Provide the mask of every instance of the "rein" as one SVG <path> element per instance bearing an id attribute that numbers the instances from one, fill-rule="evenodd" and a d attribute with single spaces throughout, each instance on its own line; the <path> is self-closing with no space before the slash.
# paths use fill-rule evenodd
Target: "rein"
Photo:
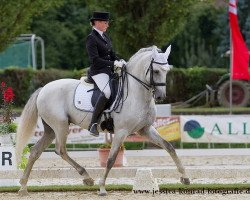
<path id="1" fill-rule="evenodd" d="M 150 84 L 144 82 L 139 79 L 133 75 L 128 72 L 125 72 L 128 74 L 136 80 L 148 90 L 150 90 L 150 88 L 153 88 L 155 91 L 155 87 L 158 86 L 164 86 L 167 84 L 165 83 L 157 83 L 154 81 L 153 74 L 153 64 L 156 63 L 154 64 L 164 65 L 168 64 L 167 62 L 163 63 L 158 62 L 154 61 L 153 57 L 152 59 L 146 73 L 147 76 L 148 72 L 150 72 Z"/>
<path id="2" fill-rule="evenodd" d="M 133 75 L 128 72 L 125 73 L 129 75 L 132 77 L 137 81 L 148 90 L 150 90 L 150 89 L 152 86 L 142 81 Z"/>
<path id="3" fill-rule="evenodd" d="M 117 95 L 117 99 L 112 110 L 113 111 L 114 111 L 119 114 L 123 106 L 123 103 L 126 99 L 128 95 L 128 89 L 127 92 L 126 96 L 125 98 L 124 92 L 124 88 L 127 77 L 127 75 L 129 75 L 133 78 L 149 91 L 151 89 L 153 89 L 153 94 L 156 86 L 165 86 L 165 83 L 158 83 L 154 81 L 153 72 L 153 64 L 165 65 L 169 63 L 165 62 L 167 63 L 162 63 L 154 61 L 154 59 L 152 59 L 146 73 L 146 76 L 149 72 L 150 74 L 150 84 L 147 83 L 141 80 L 132 74 L 126 71 L 126 65 L 123 65 L 122 69 L 121 70 L 121 74 L 119 77 L 119 83 Z M 128 80 L 127 82 L 127 89 L 128 87 Z"/>

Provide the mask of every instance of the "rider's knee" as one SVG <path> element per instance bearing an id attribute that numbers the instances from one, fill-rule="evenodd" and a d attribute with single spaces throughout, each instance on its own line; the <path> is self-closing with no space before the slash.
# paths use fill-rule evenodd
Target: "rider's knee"
<path id="1" fill-rule="evenodd" d="M 109 89 L 107 89 L 103 91 L 104 94 L 107 99 L 109 99 L 111 95 L 111 90 Z"/>

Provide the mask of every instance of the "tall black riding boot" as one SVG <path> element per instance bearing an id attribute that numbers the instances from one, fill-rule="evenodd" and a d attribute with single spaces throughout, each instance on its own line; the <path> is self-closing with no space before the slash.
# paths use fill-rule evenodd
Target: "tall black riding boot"
<path id="1" fill-rule="evenodd" d="M 108 100 L 102 92 L 98 99 L 96 103 L 92 117 L 91 122 L 89 126 L 89 128 L 90 134 L 96 137 L 100 136 L 99 135 L 99 133 L 97 127 L 99 119 L 100 118 L 103 111 L 107 102 L 108 102 Z"/>

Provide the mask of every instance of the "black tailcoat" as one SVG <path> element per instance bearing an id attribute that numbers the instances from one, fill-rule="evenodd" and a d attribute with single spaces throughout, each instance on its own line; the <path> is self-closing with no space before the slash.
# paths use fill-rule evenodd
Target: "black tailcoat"
<path id="1" fill-rule="evenodd" d="M 103 32 L 104 38 L 95 30 L 93 29 L 91 33 L 87 36 L 86 43 L 87 52 L 89 57 L 90 62 L 90 66 L 89 75 L 92 76 L 101 73 L 105 73 L 109 75 L 113 72 L 114 68 L 114 61 L 119 59 L 114 52 L 112 48 L 112 44 L 110 39 L 106 33 L 104 33 Z"/>

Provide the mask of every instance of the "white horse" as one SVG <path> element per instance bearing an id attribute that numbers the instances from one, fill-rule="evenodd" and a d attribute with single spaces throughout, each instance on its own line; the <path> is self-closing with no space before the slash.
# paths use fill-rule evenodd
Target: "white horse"
<path id="1" fill-rule="evenodd" d="M 147 48 L 143 48 L 130 58 L 127 64 L 126 71 L 127 78 L 124 91 L 127 95 L 122 107 L 120 113 L 112 112 L 112 116 L 114 120 L 114 138 L 103 178 L 99 181 L 100 190 L 99 195 L 106 195 L 105 184 L 106 179 L 115 161 L 119 148 L 127 136 L 136 132 L 167 151 L 174 161 L 181 175 L 181 182 L 184 184 L 190 184 L 189 178 L 186 175 L 185 170 L 180 161 L 172 145 L 168 142 L 162 139 L 157 131 L 152 125 L 154 123 L 156 116 L 155 98 L 160 99 L 165 98 L 166 94 L 165 82 L 167 73 L 171 68 L 167 61 L 169 55 L 172 47 L 168 47 L 165 53 L 159 53 L 156 46 Z M 55 152 L 77 170 L 79 174 L 83 176 L 83 182 L 88 185 L 93 185 L 94 182 L 85 169 L 69 157 L 66 148 L 66 142 L 69 130 L 69 123 L 75 124 L 87 129 L 91 118 L 91 112 L 87 113 L 77 109 L 73 104 L 74 92 L 80 81 L 72 79 L 61 79 L 49 83 L 42 88 L 34 92 L 28 101 L 23 110 L 17 132 L 16 145 L 16 154 L 17 162 L 19 162 L 23 149 L 32 135 L 39 115 L 41 117 L 44 127 L 44 134 L 40 140 L 31 148 L 30 156 L 25 170 L 20 180 L 21 187 L 18 194 L 24 195 L 27 194 L 27 184 L 30 173 L 35 162 L 55 138 Z"/>

